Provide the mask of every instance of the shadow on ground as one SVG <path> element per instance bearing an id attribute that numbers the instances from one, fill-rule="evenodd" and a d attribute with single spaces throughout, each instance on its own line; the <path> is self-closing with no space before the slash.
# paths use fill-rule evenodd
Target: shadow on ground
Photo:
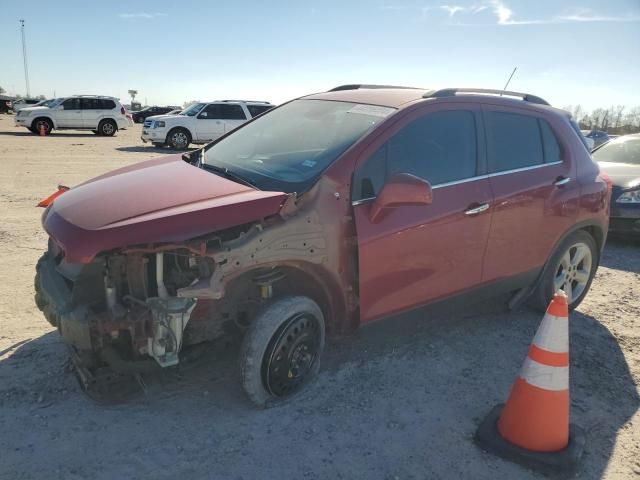
<path id="1" fill-rule="evenodd" d="M 600 264 L 604 267 L 636 273 L 640 273 L 640 237 L 630 237 L 609 235 L 606 246 Z"/>
<path id="2" fill-rule="evenodd" d="M 77 138 L 84 137 L 109 138 L 107 137 L 101 137 L 97 135 L 92 132 L 78 132 L 56 131 L 54 130 L 48 137 L 56 138 L 54 137 Z M 28 131 L 21 131 L 11 132 L 1 131 L 0 136 L 31 136 L 35 137 L 40 136 L 36 133 L 32 133 Z"/>
<path id="3" fill-rule="evenodd" d="M 141 145 L 137 146 L 131 146 L 117 147 L 116 150 L 126 152 L 160 152 L 165 153 L 168 155 L 193 151 L 196 148 L 189 148 L 185 150 L 175 150 L 170 148 Z"/>
<path id="4" fill-rule="evenodd" d="M 83 396 L 67 366 L 65 351 L 55 332 L 18 346 L 0 362 L 0 403 L 2 407 L 0 448 L 3 453 L 0 478 L 39 477 L 51 471 L 60 478 L 173 478 L 178 474 L 198 478 L 346 478 L 350 479 L 425 478 L 539 478 L 536 474 L 479 451 L 472 441 L 476 426 L 494 405 L 505 400 L 542 316 L 534 311 L 505 313 L 501 302 L 478 304 L 466 312 L 447 309 L 417 311 L 364 328 L 354 335 L 330 341 L 318 381 L 289 402 L 266 410 L 256 410 L 245 400 L 237 378 L 235 345 L 217 344 L 184 361 L 180 367 L 143 376 L 136 394 L 122 405 L 101 406 Z M 609 331 L 595 319 L 577 312 L 571 315 L 572 420 L 587 431 L 586 452 L 577 477 L 599 479 L 607 465 L 618 432 L 639 408 L 638 394 L 619 344 Z"/>

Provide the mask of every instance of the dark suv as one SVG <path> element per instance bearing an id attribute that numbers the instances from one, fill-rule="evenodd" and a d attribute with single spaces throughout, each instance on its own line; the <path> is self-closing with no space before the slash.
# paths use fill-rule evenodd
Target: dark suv
<path id="1" fill-rule="evenodd" d="M 151 116 L 159 115 L 163 115 L 168 113 L 178 108 L 174 106 L 167 106 L 163 107 L 157 106 L 150 106 L 142 109 L 138 111 L 131 112 L 132 118 L 135 123 L 144 123 L 145 119 Z"/>
<path id="2" fill-rule="evenodd" d="M 44 201 L 43 225 L 50 237 L 49 248 L 37 265 L 36 303 L 70 346 L 83 378 L 94 378 L 106 367 L 134 372 L 136 363 L 151 357 L 164 368 L 177 364 L 182 347 L 233 334 L 243 335 L 239 374 L 245 391 L 255 404 L 263 406 L 297 392 L 318 370 L 326 333 L 337 334 L 384 317 L 431 303 L 514 292 L 514 296 L 543 310 L 556 289 L 565 289 L 572 310 L 584 299 L 596 271 L 607 232 L 610 192 L 569 114 L 553 108 L 536 96 L 513 92 L 460 89 L 432 90 L 350 85 L 287 102 L 238 127 L 200 150 L 132 165 L 96 178 Z"/>

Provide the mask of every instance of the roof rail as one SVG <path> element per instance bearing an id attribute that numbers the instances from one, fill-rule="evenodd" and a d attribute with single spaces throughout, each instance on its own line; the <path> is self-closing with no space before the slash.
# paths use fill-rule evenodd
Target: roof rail
<path id="1" fill-rule="evenodd" d="M 460 93 L 472 93 L 505 96 L 518 97 L 527 102 L 545 105 L 550 105 L 547 101 L 537 96 L 525 93 L 504 90 L 473 88 L 446 88 L 425 93 L 422 98 L 442 98 L 454 96 Z"/>
<path id="2" fill-rule="evenodd" d="M 249 103 L 268 104 L 270 105 L 271 103 L 267 101 L 263 101 L 245 100 L 240 100 L 228 99 L 224 99 L 226 100 L 221 100 L 218 102 L 232 102 Z"/>
<path id="3" fill-rule="evenodd" d="M 362 84 L 347 84 L 345 85 L 341 85 L 328 90 L 328 92 L 342 91 L 345 90 L 368 89 L 382 89 L 386 88 L 399 89 L 415 89 L 415 87 L 400 86 L 388 85 Z"/>

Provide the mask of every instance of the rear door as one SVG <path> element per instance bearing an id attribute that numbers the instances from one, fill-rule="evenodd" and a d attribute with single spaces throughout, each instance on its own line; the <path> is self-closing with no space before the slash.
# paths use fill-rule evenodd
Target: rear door
<path id="1" fill-rule="evenodd" d="M 97 128 L 98 120 L 102 113 L 101 104 L 101 100 L 94 98 L 81 98 L 82 119 L 84 128 Z"/>
<path id="2" fill-rule="evenodd" d="M 247 121 L 247 116 L 244 110 L 241 105 L 237 104 L 221 104 L 221 115 L 225 125 L 225 133 L 235 129 L 242 124 Z"/>
<path id="3" fill-rule="evenodd" d="M 361 321 L 365 322 L 470 289 L 481 282 L 483 258 L 490 226 L 492 197 L 486 173 L 480 106 L 470 103 L 430 106 L 427 112 L 410 116 L 391 137 L 381 145 L 382 140 L 375 141 L 359 160 L 354 174 L 352 198 L 358 241 L 358 248 Z M 371 223 L 369 216 L 371 208 L 386 179 L 396 173 L 410 173 L 431 182 L 434 200 L 428 206 L 404 206 L 393 209 L 379 223 Z"/>
<path id="4" fill-rule="evenodd" d="M 83 126 L 82 112 L 80 102 L 80 98 L 67 98 L 62 104 L 62 109 L 56 111 L 55 118 L 58 127 L 69 128 L 82 128 Z"/>
<path id="5" fill-rule="evenodd" d="M 195 133 L 198 141 L 208 141 L 213 140 L 221 136 L 225 133 L 225 126 L 222 117 L 221 108 L 223 104 L 215 103 L 206 106 L 197 116 L 195 124 Z"/>
<path id="6" fill-rule="evenodd" d="M 576 180 L 575 161 L 566 153 L 570 150 L 564 146 L 558 133 L 557 118 L 518 108 L 487 105 L 483 107 L 487 136 L 489 179 L 495 199 L 492 224 L 486 254 L 483 281 L 493 281 L 520 275 L 525 283 L 534 278 L 549 256 L 556 241 L 575 223 L 580 189 Z"/>

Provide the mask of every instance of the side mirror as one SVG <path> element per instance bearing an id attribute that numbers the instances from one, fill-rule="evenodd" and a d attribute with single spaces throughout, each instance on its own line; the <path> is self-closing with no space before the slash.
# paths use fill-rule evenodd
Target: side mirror
<path id="1" fill-rule="evenodd" d="M 369 218 L 372 223 L 377 223 L 383 219 L 389 209 L 405 206 L 422 206 L 432 204 L 432 188 L 428 181 L 407 173 L 400 173 L 392 176 L 384 185 L 371 207 L 369 214 Z"/>
<path id="2" fill-rule="evenodd" d="M 206 118 L 208 117 L 208 113 L 206 111 L 201 113 L 198 116 L 198 118 Z"/>

